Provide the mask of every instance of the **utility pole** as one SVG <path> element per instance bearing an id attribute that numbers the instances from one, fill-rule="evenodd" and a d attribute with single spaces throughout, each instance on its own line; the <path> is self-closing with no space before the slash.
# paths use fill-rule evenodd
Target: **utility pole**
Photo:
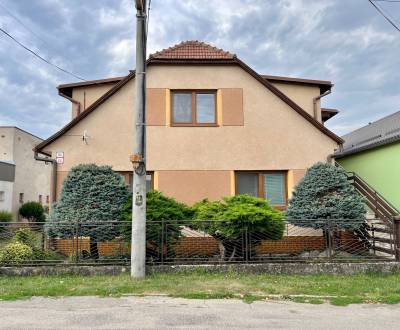
<path id="1" fill-rule="evenodd" d="M 133 128 L 134 129 L 133 152 L 131 156 L 131 161 L 133 165 L 133 184 L 132 207 L 132 225 L 131 258 L 131 277 L 139 279 L 145 277 L 146 236 L 146 178 L 145 129 L 145 105 L 146 79 L 145 75 L 146 71 L 146 42 L 147 38 L 146 23 L 146 0 L 135 0 L 136 13 L 136 62 L 135 85 L 135 102 Z"/>

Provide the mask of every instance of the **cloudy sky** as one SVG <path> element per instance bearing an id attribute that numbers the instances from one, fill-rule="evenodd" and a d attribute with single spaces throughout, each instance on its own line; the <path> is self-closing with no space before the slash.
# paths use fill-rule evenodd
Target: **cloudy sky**
<path id="1" fill-rule="evenodd" d="M 323 106 L 341 109 L 341 113 L 329 121 L 328 127 L 341 135 L 400 109 L 400 34 L 365 0 L 152 0 L 149 26 L 148 47 L 150 53 L 186 40 L 203 40 L 234 53 L 261 74 L 292 76 L 316 79 L 331 80 L 335 85 L 332 95 L 323 99 Z M 135 67 L 135 13 L 133 0 L 0 0 L 0 26 L 30 48 L 56 64 L 88 80 L 123 75 Z M 73 82 L 77 80 L 61 72 L 35 58 L 4 35 L 0 33 L 0 125 L 14 125 L 45 138 L 66 124 L 70 118 L 70 105 L 68 101 L 58 96 L 56 86 L 62 83 Z M 400 2 L 379 1 L 375 2 L 400 25 Z"/>

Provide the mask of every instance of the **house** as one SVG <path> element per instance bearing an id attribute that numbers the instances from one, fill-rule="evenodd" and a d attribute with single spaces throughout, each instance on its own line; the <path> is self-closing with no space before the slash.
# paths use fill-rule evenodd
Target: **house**
<path id="1" fill-rule="evenodd" d="M 240 193 L 246 193 L 267 198 L 278 208 L 285 207 L 294 187 L 304 174 L 307 168 L 318 161 L 326 162 L 343 140 L 324 126 L 324 122 L 336 114 L 337 110 L 320 108 L 320 98 L 330 92 L 333 85 L 328 81 L 261 75 L 252 69 L 235 55 L 199 41 L 187 41 L 151 55 L 147 61 L 147 85 L 146 130 L 148 185 L 183 202 L 191 204 L 204 198 L 213 200 Z M 132 181 L 132 164 L 130 160 L 134 132 L 133 117 L 135 90 L 135 72 L 131 71 L 128 76 L 60 85 L 58 89 L 60 95 L 72 102 L 71 121 L 56 133 L 36 146 L 35 151 L 38 157 L 55 159 L 59 155 L 55 181 L 55 194 L 59 194 L 62 182 L 72 167 L 82 163 L 93 163 L 112 166 L 114 170 L 124 175 L 127 183 Z"/>
<path id="2" fill-rule="evenodd" d="M 0 161 L 0 211 L 6 211 L 11 212 L 13 207 L 13 188 L 15 177 L 15 164 L 10 162 Z"/>
<path id="3" fill-rule="evenodd" d="M 0 126 L 0 210 L 4 210 L 12 212 L 15 220 L 17 220 L 19 207 L 24 203 L 28 201 L 35 201 L 39 202 L 44 206 L 48 206 L 50 202 L 50 198 L 51 166 L 36 161 L 33 157 L 33 148 L 39 143 L 43 142 L 42 139 L 17 127 Z"/>
<path id="4" fill-rule="evenodd" d="M 376 191 L 398 210 L 400 209 L 400 111 L 392 114 L 358 129 L 342 137 L 345 141 L 343 145 L 343 150 L 336 152 L 334 156 L 337 162 L 348 171 L 355 172 Z"/>

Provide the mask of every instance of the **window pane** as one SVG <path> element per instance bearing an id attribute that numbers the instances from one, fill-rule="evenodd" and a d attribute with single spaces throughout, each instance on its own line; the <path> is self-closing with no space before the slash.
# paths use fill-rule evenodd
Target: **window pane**
<path id="1" fill-rule="evenodd" d="M 173 122 L 178 123 L 185 123 L 192 122 L 192 95 L 188 93 L 173 93 Z"/>
<path id="2" fill-rule="evenodd" d="M 285 175 L 282 173 L 269 173 L 264 175 L 264 186 L 265 198 L 270 201 L 271 205 L 286 205 L 285 186 L 285 181 L 284 183 Z"/>
<path id="3" fill-rule="evenodd" d="M 215 123 L 215 95 L 213 94 L 196 94 L 196 122 L 199 123 Z"/>
<path id="4" fill-rule="evenodd" d="M 237 193 L 240 194 L 248 194 L 252 196 L 258 197 L 258 174 L 256 173 L 237 173 Z"/>
<path id="5" fill-rule="evenodd" d="M 153 191 L 152 180 L 152 175 L 150 174 L 146 174 L 146 192 L 150 192 Z"/>

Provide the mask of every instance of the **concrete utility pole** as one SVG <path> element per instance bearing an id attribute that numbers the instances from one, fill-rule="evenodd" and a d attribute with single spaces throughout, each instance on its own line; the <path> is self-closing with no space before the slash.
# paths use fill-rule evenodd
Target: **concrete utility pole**
<path id="1" fill-rule="evenodd" d="M 146 236 L 146 181 L 145 126 L 145 102 L 146 80 L 145 74 L 146 68 L 146 41 L 147 37 L 146 24 L 146 0 L 135 0 L 135 5 L 137 12 L 136 52 L 135 97 L 134 122 L 133 127 L 135 131 L 133 145 L 133 155 L 130 157 L 133 165 L 133 184 L 132 207 L 132 230 L 131 253 L 131 277 L 139 279 L 145 277 Z"/>

